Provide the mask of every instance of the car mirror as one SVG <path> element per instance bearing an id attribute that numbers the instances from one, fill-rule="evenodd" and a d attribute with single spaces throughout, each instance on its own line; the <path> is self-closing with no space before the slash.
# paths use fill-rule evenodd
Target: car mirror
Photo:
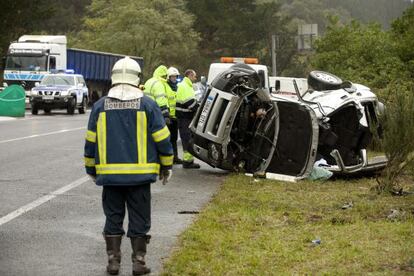
<path id="1" fill-rule="evenodd" d="M 205 76 L 201 76 L 200 81 L 203 86 L 205 86 L 207 84 L 207 80 Z"/>
<path id="2" fill-rule="evenodd" d="M 280 82 L 280 80 L 276 80 L 275 83 L 275 90 L 278 91 L 280 90 L 280 85 L 281 87 Z"/>
<path id="3" fill-rule="evenodd" d="M 35 84 L 35 88 L 36 87 L 40 86 L 40 83 L 39 82 L 35 82 L 34 86 Z"/>

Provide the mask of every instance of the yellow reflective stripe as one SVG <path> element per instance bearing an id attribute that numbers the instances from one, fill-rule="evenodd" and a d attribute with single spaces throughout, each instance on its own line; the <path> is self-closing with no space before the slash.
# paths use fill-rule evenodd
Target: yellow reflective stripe
<path id="1" fill-rule="evenodd" d="M 106 114 L 107 113 L 103 112 L 99 114 L 99 116 L 97 124 L 98 147 L 100 164 L 106 164 L 106 159 L 107 161 L 106 154 Z"/>
<path id="2" fill-rule="evenodd" d="M 138 163 L 143 164 L 147 163 L 147 122 L 146 113 L 144 112 L 141 111 L 137 112 L 137 136 L 138 156 Z"/>
<path id="3" fill-rule="evenodd" d="M 160 156 L 160 160 L 162 165 L 167 166 L 173 165 L 173 160 L 174 156 L 172 155 L 170 156 Z"/>
<path id="4" fill-rule="evenodd" d="M 124 163 L 126 164 L 112 164 L 96 165 L 96 170 L 97 174 L 157 174 L 159 173 L 160 165 L 156 163 L 136 164 Z"/>
<path id="5" fill-rule="evenodd" d="M 167 126 L 166 126 L 160 130 L 156 131 L 157 132 L 152 133 L 152 136 L 155 142 L 159 142 L 167 138 L 170 134 L 169 130 Z"/>
<path id="6" fill-rule="evenodd" d="M 95 158 L 92 158 L 84 157 L 84 160 L 85 166 L 90 167 L 94 167 L 95 165 Z"/>
<path id="7" fill-rule="evenodd" d="M 87 129 L 86 137 L 85 137 L 87 141 L 94 143 L 96 143 L 96 132 L 95 132 L 88 130 Z"/>

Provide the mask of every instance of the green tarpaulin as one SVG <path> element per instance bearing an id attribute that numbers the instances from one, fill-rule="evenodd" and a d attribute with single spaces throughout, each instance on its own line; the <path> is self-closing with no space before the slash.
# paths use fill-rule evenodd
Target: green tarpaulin
<path id="1" fill-rule="evenodd" d="M 24 117 L 25 113 L 25 91 L 21 86 L 17 85 L 12 85 L 5 88 L 0 94 L 0 116 L 23 117 Z"/>

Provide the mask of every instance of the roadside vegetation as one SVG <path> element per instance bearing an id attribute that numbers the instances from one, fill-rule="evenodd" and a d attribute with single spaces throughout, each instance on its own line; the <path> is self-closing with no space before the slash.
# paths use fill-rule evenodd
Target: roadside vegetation
<path id="1" fill-rule="evenodd" d="M 220 190 L 211 202 L 198 216 L 194 224 L 181 235 L 175 251 L 165 264 L 163 275 L 238 275 L 317 274 L 334 275 L 355 274 L 362 275 L 370 273 L 412 275 L 414 270 L 414 195 L 400 196 L 392 196 L 388 194 L 376 194 L 370 189 L 377 184 L 375 178 L 363 179 L 334 180 L 323 182 L 302 181 L 297 183 L 290 183 L 251 178 L 243 175 L 231 175 L 223 184 Z M 414 187 L 408 183 L 408 190 L 414 193 Z"/>

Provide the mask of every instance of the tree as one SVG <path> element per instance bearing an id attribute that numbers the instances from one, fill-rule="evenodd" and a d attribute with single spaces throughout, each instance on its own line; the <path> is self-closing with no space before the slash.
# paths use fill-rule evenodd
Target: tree
<path id="1" fill-rule="evenodd" d="M 146 76 L 152 75 L 152 69 L 161 64 L 174 65 L 180 68 L 190 67 L 192 59 L 196 53 L 196 47 L 200 37 L 192 28 L 193 18 L 184 8 L 184 0 L 173 1 L 161 0 L 146 1 L 142 0 L 93 0 L 84 19 L 83 28 L 70 42 L 74 46 L 83 48 L 144 57 L 145 66 L 144 71 Z"/>
<path id="2" fill-rule="evenodd" d="M 328 71 L 344 78 L 367 85 L 374 89 L 383 89 L 403 70 L 403 65 L 398 57 L 394 53 L 395 48 L 388 32 L 382 31 L 379 24 L 362 25 L 356 21 L 343 25 L 340 24 L 337 18 L 331 18 L 331 24 L 327 28 L 325 35 L 316 41 L 315 55 L 311 59 L 312 66 L 316 69 Z"/>
<path id="3" fill-rule="evenodd" d="M 49 0 L 45 1 L 35 0 L 7 1 L 1 0 L 0 3 L 1 8 L 0 15 L 0 21 L 1 25 L 0 32 L 0 52 L 2 55 L 6 54 L 7 49 L 10 42 L 18 39 L 19 36 L 40 30 L 38 24 L 49 17 L 53 0 Z"/>
<path id="4" fill-rule="evenodd" d="M 200 52 L 203 59 L 203 68 L 207 68 L 208 64 L 216 60 L 222 56 L 239 56 L 243 57 L 250 56 L 259 58 L 261 63 L 271 65 L 270 51 L 271 43 L 271 35 L 277 32 L 284 33 L 286 29 L 287 23 L 290 19 L 280 14 L 280 4 L 274 1 L 257 1 L 243 0 L 239 1 L 219 0 L 200 0 L 198 1 L 188 1 L 187 6 L 190 11 L 196 16 L 194 27 L 201 35 Z"/>
<path id="5" fill-rule="evenodd" d="M 392 38 L 396 45 L 396 52 L 398 56 L 402 61 L 405 65 L 406 69 L 404 70 L 408 73 L 407 77 L 411 82 L 414 77 L 414 6 L 412 6 L 404 12 L 403 16 L 395 20 L 392 24 L 391 30 L 391 34 Z"/>

